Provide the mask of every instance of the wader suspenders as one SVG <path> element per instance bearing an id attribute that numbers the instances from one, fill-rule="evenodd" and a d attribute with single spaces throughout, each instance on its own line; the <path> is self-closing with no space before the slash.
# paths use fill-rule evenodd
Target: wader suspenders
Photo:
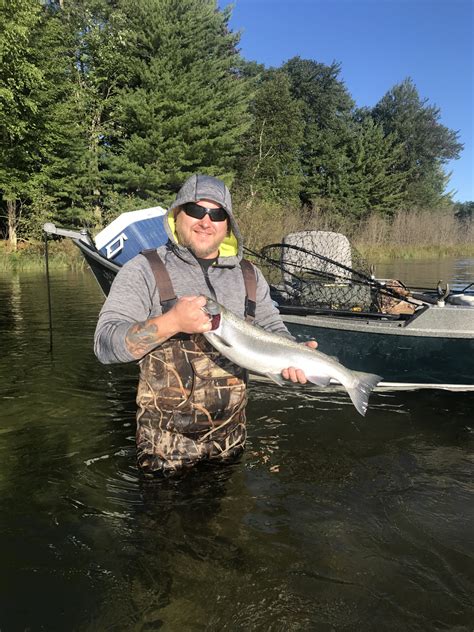
<path id="1" fill-rule="evenodd" d="M 241 259 L 240 265 L 243 275 L 246 293 L 245 304 L 245 317 L 248 322 L 253 322 L 255 318 L 256 308 L 256 291 L 257 289 L 256 274 L 254 266 L 246 259 Z"/>
<path id="2" fill-rule="evenodd" d="M 163 261 L 157 253 L 155 249 L 151 249 L 140 252 L 147 260 L 151 268 L 154 275 L 160 298 L 160 302 L 162 307 L 162 312 L 165 313 L 171 309 L 177 300 L 172 283 Z"/>
<path id="3" fill-rule="evenodd" d="M 171 309 L 177 300 L 172 283 L 165 265 L 155 249 L 141 251 L 141 255 L 145 256 L 153 272 L 160 297 L 163 314 Z M 256 291 L 257 287 L 256 274 L 254 267 L 247 259 L 241 259 L 240 266 L 242 271 L 246 293 L 245 302 L 245 317 L 248 322 L 252 322 L 255 318 L 256 306 Z"/>

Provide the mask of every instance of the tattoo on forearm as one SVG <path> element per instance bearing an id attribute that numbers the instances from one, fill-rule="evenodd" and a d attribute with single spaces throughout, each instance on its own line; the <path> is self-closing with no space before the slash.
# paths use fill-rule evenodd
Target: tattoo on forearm
<path id="1" fill-rule="evenodd" d="M 141 324 L 136 324 L 131 327 L 127 333 L 125 340 L 128 349 L 135 358 L 139 359 L 166 340 L 166 338 L 158 335 L 158 328 L 156 324 L 149 324 L 145 325 Z"/>

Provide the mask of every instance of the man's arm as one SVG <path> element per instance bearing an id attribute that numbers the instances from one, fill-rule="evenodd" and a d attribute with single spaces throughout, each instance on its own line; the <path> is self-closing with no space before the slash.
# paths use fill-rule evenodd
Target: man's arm
<path id="1" fill-rule="evenodd" d="M 111 290 L 100 312 L 94 338 L 94 351 L 99 360 L 105 364 L 134 361 L 142 357 L 178 332 L 191 333 L 202 333 L 210 328 L 208 316 L 201 309 L 205 302 L 203 297 L 182 297 L 168 313 L 162 314 L 154 276 L 148 263 L 144 257 L 139 256 L 128 263 L 120 270 L 112 285 Z"/>
<path id="2" fill-rule="evenodd" d="M 277 307 L 271 299 L 269 286 L 265 278 L 259 268 L 255 266 L 257 281 L 256 306 L 255 324 L 270 332 L 285 336 L 290 339 L 294 340 L 294 338 L 288 330 L 283 321 Z"/>
<path id="3" fill-rule="evenodd" d="M 136 323 L 129 328 L 125 336 L 125 343 L 129 352 L 135 359 L 139 359 L 170 338 L 178 333 L 203 333 L 211 330 L 211 322 L 208 314 L 202 309 L 206 303 L 206 298 L 201 296 L 183 297 L 178 300 L 171 310 L 159 316 L 148 319 L 142 323 Z"/>

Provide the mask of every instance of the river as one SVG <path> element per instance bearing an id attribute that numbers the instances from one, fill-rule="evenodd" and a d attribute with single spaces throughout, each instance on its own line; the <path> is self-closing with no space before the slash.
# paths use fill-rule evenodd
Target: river
<path id="1" fill-rule="evenodd" d="M 251 386 L 248 413 L 249 438 L 245 456 L 233 466 L 198 469 L 183 480 L 144 484 L 137 473 L 134 447 L 136 366 L 100 366 L 92 352 L 93 330 L 103 297 L 89 272 L 56 272 L 52 275 L 53 349 L 50 353 L 46 286 L 43 274 L 0 275 L 0 631 L 15 631 L 250 631 L 472 631 L 474 618 L 473 394 L 434 391 L 375 393 L 366 418 L 358 417 L 344 392 L 319 392 L 259 383 Z M 455 287 L 474 277 L 474 260 L 389 264 L 377 267 L 378 276 L 402 278 L 406 283 L 423 285 L 441 279 Z"/>

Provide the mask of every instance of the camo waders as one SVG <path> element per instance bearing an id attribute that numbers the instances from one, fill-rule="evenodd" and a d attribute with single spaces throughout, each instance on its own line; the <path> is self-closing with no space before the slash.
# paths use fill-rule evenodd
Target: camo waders
<path id="1" fill-rule="evenodd" d="M 183 335 L 167 341 L 140 361 L 140 376 L 137 399 L 138 406 L 136 439 L 138 464 L 146 474 L 157 474 L 170 475 L 177 474 L 204 460 L 231 461 L 243 452 L 246 438 L 246 426 L 245 407 L 247 402 L 246 371 L 229 361 L 215 350 L 201 334 L 189 336 Z M 164 265 L 155 250 L 143 252 L 153 269 L 164 312 L 177 300 Z M 254 316 L 256 287 L 255 276 L 246 263 L 242 265 L 247 294 L 246 305 L 249 320 Z"/>

